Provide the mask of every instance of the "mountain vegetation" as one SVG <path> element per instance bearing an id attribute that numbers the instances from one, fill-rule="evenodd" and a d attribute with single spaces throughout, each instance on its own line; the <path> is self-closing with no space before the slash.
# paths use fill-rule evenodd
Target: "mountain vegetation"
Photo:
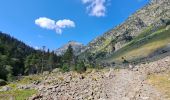
<path id="1" fill-rule="evenodd" d="M 80 67 L 75 68 L 76 64 L 76 56 L 74 56 L 73 50 L 71 45 L 70 44 L 67 50 L 64 54 L 63 56 L 58 56 L 53 52 L 48 51 L 50 50 L 44 51 L 46 50 L 36 50 L 33 48 L 25 44 L 21 41 L 19 41 L 16 39 L 6 34 L 1 32 L 0 35 L 0 79 L 7 80 L 5 81 L 10 81 L 14 79 L 15 77 L 12 76 L 24 75 L 37 74 L 42 73 L 45 71 L 51 71 L 56 68 L 61 68 L 64 72 L 67 71 L 75 69 L 78 70 L 82 68 L 78 68 Z"/>
<path id="2" fill-rule="evenodd" d="M 11 76 L 20 74 L 24 74 L 24 69 L 25 71 L 24 65 L 24 61 L 26 57 L 32 53 L 34 53 L 39 52 L 30 47 L 24 44 L 23 42 L 19 41 L 12 37 L 8 35 L 1 32 L 0 33 L 0 68 L 1 66 L 0 71 L 0 78 L 3 79 L 7 80 L 11 78 Z"/>

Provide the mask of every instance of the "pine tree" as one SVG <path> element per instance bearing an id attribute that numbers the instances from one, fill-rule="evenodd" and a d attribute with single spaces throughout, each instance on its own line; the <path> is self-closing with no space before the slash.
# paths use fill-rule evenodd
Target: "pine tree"
<path id="1" fill-rule="evenodd" d="M 71 45 L 69 45 L 67 50 L 63 56 L 63 60 L 65 64 L 66 62 L 70 67 L 72 63 L 73 65 L 74 59 L 73 49 Z"/>
<path id="2" fill-rule="evenodd" d="M 83 61 L 79 61 L 81 62 L 77 62 L 76 67 L 76 69 L 75 70 L 80 73 L 85 72 L 86 71 L 86 67 Z"/>
<path id="3" fill-rule="evenodd" d="M 51 71 L 54 67 L 55 65 L 55 58 L 53 53 L 50 53 L 48 60 L 48 66 Z"/>

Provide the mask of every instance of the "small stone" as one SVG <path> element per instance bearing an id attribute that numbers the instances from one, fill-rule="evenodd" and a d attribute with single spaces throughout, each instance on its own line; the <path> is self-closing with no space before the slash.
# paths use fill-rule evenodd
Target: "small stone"
<path id="1" fill-rule="evenodd" d="M 140 97 L 144 100 L 149 100 L 149 97 Z"/>
<path id="2" fill-rule="evenodd" d="M 42 82 L 38 80 L 33 82 L 34 85 L 37 85 Z"/>
<path id="3" fill-rule="evenodd" d="M 60 72 L 60 69 L 59 68 L 55 68 L 52 72 L 52 73 L 56 73 Z"/>
<path id="4" fill-rule="evenodd" d="M 49 71 L 45 71 L 44 70 L 43 75 L 49 75 L 50 72 Z"/>
<path id="5" fill-rule="evenodd" d="M 42 98 L 43 96 L 39 94 L 37 94 L 33 95 L 33 96 L 28 99 L 30 100 L 36 100 Z"/>
<path id="6" fill-rule="evenodd" d="M 79 79 L 83 79 L 86 78 L 82 75 L 80 75 Z"/>

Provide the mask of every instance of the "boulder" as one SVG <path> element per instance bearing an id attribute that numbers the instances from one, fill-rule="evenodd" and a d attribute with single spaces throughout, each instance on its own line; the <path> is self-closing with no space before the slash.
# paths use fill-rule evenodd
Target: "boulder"
<path id="1" fill-rule="evenodd" d="M 49 75 L 51 73 L 49 71 L 45 71 L 44 70 L 43 75 Z"/>
<path id="2" fill-rule="evenodd" d="M 56 69 L 53 69 L 52 73 L 56 73 L 60 72 L 60 69 L 58 68 L 54 68 Z"/>
<path id="3" fill-rule="evenodd" d="M 1 88 L 0 91 L 8 91 L 12 90 L 12 88 L 8 86 L 5 86 Z"/>
<path id="4" fill-rule="evenodd" d="M 166 30 L 169 30 L 170 29 L 170 25 L 169 24 L 166 28 Z"/>

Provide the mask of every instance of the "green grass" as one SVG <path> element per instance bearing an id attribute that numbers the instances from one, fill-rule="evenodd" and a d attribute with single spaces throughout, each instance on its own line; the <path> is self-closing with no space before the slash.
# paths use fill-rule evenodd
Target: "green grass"
<path id="1" fill-rule="evenodd" d="M 95 49 L 92 53 L 95 53 L 105 51 L 106 48 L 111 44 L 112 40 L 113 39 L 109 38 L 104 40 L 103 39 L 103 44 Z"/>
<path id="2" fill-rule="evenodd" d="M 42 75 L 31 75 L 29 76 L 24 76 L 21 80 L 17 81 L 15 81 L 19 84 L 29 84 L 35 81 L 41 81 L 43 77 Z"/>
<path id="3" fill-rule="evenodd" d="M 134 60 L 146 57 L 158 49 L 159 49 L 165 46 L 169 43 L 170 43 L 170 30 L 166 30 L 166 28 L 164 27 L 160 27 L 157 31 L 152 33 L 152 27 L 148 27 L 147 29 L 138 36 L 135 38 L 124 47 L 119 50 L 112 55 L 112 56 L 105 60 L 108 62 L 122 62 L 122 58 L 123 56 L 126 60 L 130 61 L 134 61 Z"/>
<path id="4" fill-rule="evenodd" d="M 153 86 L 162 93 L 166 95 L 167 98 L 170 98 L 170 73 L 166 74 L 162 74 L 156 75 L 157 74 L 151 75 L 149 76 L 147 82 Z"/>
<path id="5" fill-rule="evenodd" d="M 17 89 L 17 85 L 24 85 L 29 84 L 35 81 L 39 81 L 38 80 L 40 81 L 43 77 L 40 75 L 31 75 L 29 76 L 24 76 L 21 80 L 12 82 L 7 85 L 8 86 L 12 88 L 12 90 L 3 92 L 0 92 L 0 100 L 12 100 L 10 99 L 15 100 L 27 100 L 31 95 L 32 97 L 32 95 L 37 93 L 37 90 L 31 89 L 25 90 L 21 90 Z M 0 88 L 2 88 L 1 86 Z"/>
<path id="6" fill-rule="evenodd" d="M 0 92 L 0 100 L 12 100 L 10 99 L 15 100 L 27 100 L 31 95 L 32 97 L 32 95 L 37 93 L 37 90 L 32 89 L 24 90 L 19 90 L 17 89 L 17 85 L 24 85 L 29 84 L 35 81 L 40 80 L 41 80 L 42 76 L 38 75 L 29 75 L 31 76 L 26 76 L 21 79 L 21 80 L 9 83 L 10 84 L 6 85 L 12 88 L 12 90 L 3 92 Z"/>
<path id="7" fill-rule="evenodd" d="M 5 92 L 0 92 L 0 100 L 26 100 L 31 96 L 34 94 L 38 93 L 37 92 L 36 90 L 13 90 Z"/>

